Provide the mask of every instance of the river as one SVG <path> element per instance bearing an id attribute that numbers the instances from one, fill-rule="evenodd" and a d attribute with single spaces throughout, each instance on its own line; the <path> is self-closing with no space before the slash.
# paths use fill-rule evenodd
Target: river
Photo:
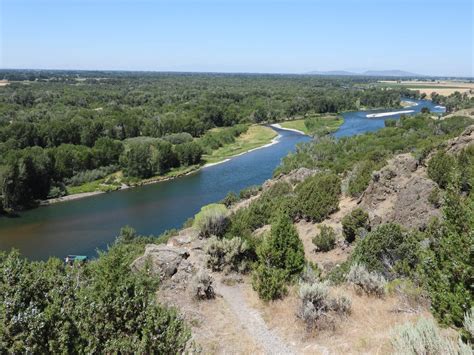
<path id="1" fill-rule="evenodd" d="M 68 254 L 78 254 L 94 256 L 97 249 L 103 249 L 114 240 L 122 226 L 129 225 L 136 229 L 138 233 L 146 235 L 151 234 L 158 235 L 169 228 L 178 228 L 204 205 L 221 200 L 230 191 L 237 192 L 246 187 L 260 184 L 272 176 L 272 172 L 279 164 L 282 158 L 295 149 L 296 144 L 311 140 L 307 136 L 294 132 L 275 128 L 280 135 L 278 143 L 234 158 L 224 163 L 204 168 L 190 175 L 167 181 L 135 188 L 97 195 L 83 199 L 60 203 L 23 212 L 16 218 L 0 217 L 0 250 L 19 249 L 22 254 L 31 259 L 41 260 L 51 256 L 63 257 Z M 345 122 L 334 135 L 338 137 L 349 136 L 379 129 L 384 126 L 384 120 L 388 118 L 398 118 L 400 114 L 369 119 L 367 115 L 401 111 L 399 110 L 372 110 L 343 113 Z M 433 112 L 443 112 L 442 108 L 436 107 L 431 101 L 411 100 L 418 104 L 402 110 L 414 110 L 410 114 L 418 113 L 422 107 L 427 107 Z"/>

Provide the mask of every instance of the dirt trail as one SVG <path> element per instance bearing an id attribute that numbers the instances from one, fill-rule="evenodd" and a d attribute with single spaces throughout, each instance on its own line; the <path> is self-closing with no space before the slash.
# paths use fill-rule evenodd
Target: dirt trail
<path id="1" fill-rule="evenodd" d="M 219 283 L 217 290 L 218 293 L 222 295 L 224 299 L 229 305 L 231 309 L 247 332 L 254 338 L 256 343 L 260 345 L 263 349 L 265 354 L 295 354 L 295 351 L 282 341 L 279 335 L 278 335 L 268 327 L 258 311 L 248 305 L 239 285 L 229 286 Z"/>

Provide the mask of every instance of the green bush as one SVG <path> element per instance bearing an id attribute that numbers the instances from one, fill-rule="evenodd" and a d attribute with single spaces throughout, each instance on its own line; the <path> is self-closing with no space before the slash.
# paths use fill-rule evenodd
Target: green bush
<path id="1" fill-rule="evenodd" d="M 248 263 L 250 249 L 247 242 L 239 237 L 235 237 L 231 239 L 219 239 L 216 237 L 211 237 L 207 245 L 205 250 L 208 256 L 207 262 L 207 266 L 214 271 L 223 271 L 228 272 L 233 271 L 240 272 L 244 272 L 248 270 L 249 262 Z"/>
<path id="2" fill-rule="evenodd" d="M 441 195 L 441 191 L 438 187 L 434 187 L 436 188 L 433 188 L 428 197 L 428 202 L 430 202 L 431 203 L 433 207 L 437 208 L 441 207 L 442 199 L 440 195 Z"/>
<path id="3" fill-rule="evenodd" d="M 192 295 L 198 300 L 203 300 L 215 298 L 215 294 L 213 286 L 213 278 L 204 270 L 198 270 L 196 274 L 193 278 L 191 282 L 191 287 Z"/>
<path id="4" fill-rule="evenodd" d="M 305 322 L 308 329 L 317 328 L 325 328 L 332 325 L 333 321 L 332 312 L 342 316 L 350 313 L 351 309 L 351 300 L 344 296 L 336 298 L 330 296 L 327 283 L 316 282 L 314 283 L 301 283 L 299 291 L 299 296 L 301 303 L 297 313 L 298 317 L 302 319 Z"/>
<path id="5" fill-rule="evenodd" d="M 282 297 L 286 291 L 285 282 L 291 281 L 297 275 L 303 271 L 305 264 L 303 245 L 292 222 L 287 216 L 280 214 L 275 220 L 272 226 L 270 235 L 266 236 L 264 240 L 257 250 L 258 260 L 256 269 L 253 276 L 253 286 L 263 300 L 267 300 Z"/>
<path id="6" fill-rule="evenodd" d="M 139 250 L 143 251 L 144 245 L 117 243 L 106 252 L 100 254 L 98 258 L 79 267 L 65 265 L 62 260 L 52 258 L 45 262 L 30 262 L 20 257 L 17 252 L 0 253 L 0 345 L 2 352 L 9 353 L 168 353 L 183 352 L 190 334 L 181 317 L 173 310 L 165 308 L 157 303 L 155 293 L 157 285 L 156 280 L 141 273 L 132 273 L 130 267 L 131 259 L 135 258 Z"/>
<path id="7" fill-rule="evenodd" d="M 239 201 L 239 198 L 234 191 L 230 191 L 221 202 L 223 204 L 228 208 L 234 204 Z"/>
<path id="8" fill-rule="evenodd" d="M 364 264 L 369 272 L 378 272 L 389 278 L 393 278 L 399 275 L 408 275 L 412 272 L 419 262 L 420 241 L 420 235 L 416 233 L 409 233 L 404 231 L 399 225 L 390 223 L 379 226 L 376 230 L 371 232 L 363 239 L 358 242 L 351 258 L 352 262 Z"/>
<path id="9" fill-rule="evenodd" d="M 348 214 L 344 216 L 341 222 L 342 223 L 343 235 L 348 243 L 352 243 L 360 233 L 366 231 L 370 231 L 370 227 L 369 216 L 365 211 L 359 208 L 356 208 Z"/>
<path id="10" fill-rule="evenodd" d="M 428 164 L 428 175 L 431 179 L 437 183 L 440 188 L 445 189 L 452 180 L 453 178 L 453 174 L 456 168 L 456 159 L 452 156 L 448 154 L 443 151 L 440 151 L 433 156 L 430 160 Z"/>
<path id="11" fill-rule="evenodd" d="M 299 238 L 298 234 L 290 219 L 284 215 L 280 215 L 272 225 L 270 235 L 265 238 L 263 242 L 259 247 L 257 251 L 259 262 L 268 265 L 285 270 L 289 277 L 299 274 L 303 269 L 305 264 L 303 244 Z"/>
<path id="12" fill-rule="evenodd" d="M 200 232 L 200 236 L 204 238 L 208 238 L 212 235 L 219 237 L 223 236 L 227 228 L 229 223 L 229 219 L 228 217 L 229 213 L 225 205 L 221 204 L 209 204 L 209 205 L 202 207 L 200 212 L 195 216 L 193 226 L 196 229 Z"/>
<path id="13" fill-rule="evenodd" d="M 242 189 L 239 193 L 239 198 L 242 199 L 247 199 L 258 194 L 261 190 L 261 187 L 259 186 L 251 186 L 244 189 Z"/>
<path id="14" fill-rule="evenodd" d="M 462 327 L 464 313 L 468 311 L 474 303 L 474 298 L 472 290 L 474 270 L 474 218 L 472 195 L 468 200 L 459 195 L 459 188 L 450 186 L 447 190 L 443 210 L 445 220 L 431 224 L 423 236 L 429 243 L 429 247 L 422 250 L 421 261 L 418 269 L 420 278 L 430 297 L 433 312 L 442 323 Z"/>
<path id="15" fill-rule="evenodd" d="M 296 187 L 295 191 L 296 193 L 297 209 L 300 215 L 305 218 L 313 221 L 317 223 L 322 221 L 331 213 L 338 209 L 339 202 L 339 198 L 341 191 L 341 181 L 335 174 L 321 173 L 307 179 Z"/>
<path id="16" fill-rule="evenodd" d="M 258 264 L 252 275 L 252 284 L 253 288 L 258 294 L 261 299 L 267 301 L 274 300 L 282 297 L 286 295 L 287 291 L 286 283 L 288 276 L 286 271 L 275 267 L 268 266 L 264 264 Z"/>
<path id="17" fill-rule="evenodd" d="M 355 286 L 357 290 L 365 292 L 366 294 L 373 295 L 381 297 L 385 294 L 385 287 L 387 283 L 383 276 L 375 272 L 369 272 L 363 264 L 354 263 L 351 267 L 347 275 L 347 282 Z"/>
<path id="18" fill-rule="evenodd" d="M 350 196 L 355 197 L 359 197 L 365 190 L 368 186 L 371 180 L 372 172 L 376 170 L 378 166 L 372 161 L 367 160 L 360 163 L 356 164 L 352 170 L 348 180 L 348 184 L 347 191 Z"/>
<path id="19" fill-rule="evenodd" d="M 320 231 L 318 235 L 315 236 L 312 240 L 314 245 L 317 247 L 318 251 L 326 252 L 331 250 L 335 247 L 336 237 L 334 230 L 330 227 L 325 225 L 323 225 L 319 227 Z"/>
<path id="20" fill-rule="evenodd" d="M 416 324 L 407 323 L 396 328 L 395 333 L 392 339 L 392 345 L 396 355 L 415 354 L 442 354 L 449 355 L 468 354 L 472 353 L 470 346 L 465 344 L 460 341 L 456 344 L 442 335 L 437 325 L 431 320 L 424 318 L 420 318 Z"/>

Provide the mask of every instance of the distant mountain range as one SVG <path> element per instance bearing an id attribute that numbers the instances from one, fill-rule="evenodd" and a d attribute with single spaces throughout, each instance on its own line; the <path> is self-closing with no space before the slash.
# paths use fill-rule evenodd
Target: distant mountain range
<path id="1" fill-rule="evenodd" d="M 345 76 L 370 76 L 391 77 L 421 77 L 425 75 L 399 70 L 369 70 L 362 72 L 353 72 L 341 70 L 337 70 L 333 71 L 313 71 L 306 73 L 312 75 Z"/>

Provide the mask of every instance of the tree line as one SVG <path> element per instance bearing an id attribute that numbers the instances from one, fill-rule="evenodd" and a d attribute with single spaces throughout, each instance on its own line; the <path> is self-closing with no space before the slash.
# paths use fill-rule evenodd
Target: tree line
<path id="1" fill-rule="evenodd" d="M 64 193 L 64 186 L 73 181 L 78 185 L 83 177 L 103 177 L 114 168 L 121 169 L 126 176 L 141 178 L 162 174 L 171 169 L 200 163 L 202 155 L 230 142 L 243 131 L 246 124 L 276 121 L 283 118 L 304 116 L 311 113 L 337 112 L 365 107 L 397 107 L 400 101 L 401 91 L 360 87 L 367 79 L 347 78 L 331 79 L 306 76 L 130 73 L 111 72 L 0 71 L 0 77 L 14 81 L 0 89 L 0 210 L 16 210 L 33 206 L 36 201 Z M 223 127 L 218 133 L 211 129 Z"/>

